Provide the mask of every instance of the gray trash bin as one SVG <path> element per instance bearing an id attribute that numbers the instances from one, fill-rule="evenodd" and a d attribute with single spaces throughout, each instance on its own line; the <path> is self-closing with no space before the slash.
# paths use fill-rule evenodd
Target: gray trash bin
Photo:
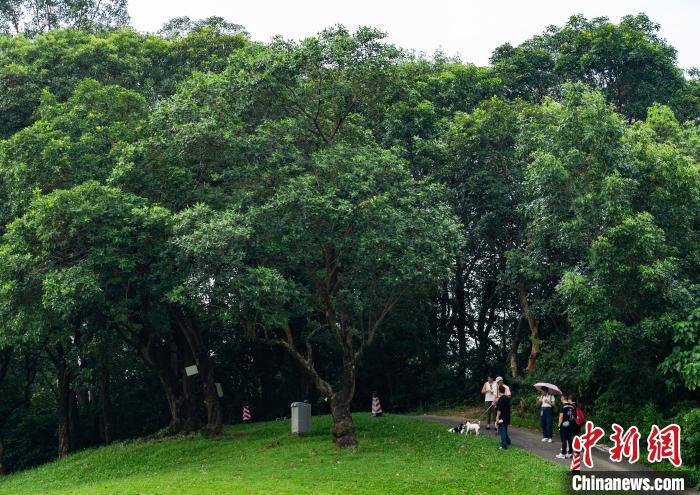
<path id="1" fill-rule="evenodd" d="M 295 402 L 291 404 L 291 432 L 298 435 L 302 434 L 309 433 L 311 429 L 311 405 L 305 402 Z"/>

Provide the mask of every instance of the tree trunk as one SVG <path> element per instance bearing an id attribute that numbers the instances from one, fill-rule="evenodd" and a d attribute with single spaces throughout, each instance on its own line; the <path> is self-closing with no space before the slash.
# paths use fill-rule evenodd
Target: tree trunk
<path id="1" fill-rule="evenodd" d="M 100 357 L 100 397 L 104 444 L 111 444 L 112 418 L 112 409 L 110 375 L 109 364 L 108 364 L 106 355 L 102 354 Z"/>
<path id="2" fill-rule="evenodd" d="M 350 402 L 342 393 L 333 395 L 330 401 L 331 405 L 331 412 L 333 420 L 332 433 L 336 446 L 343 448 L 348 447 L 353 447 L 357 445 L 356 428 L 354 424 L 350 408 Z"/>
<path id="3" fill-rule="evenodd" d="M 490 333 L 493 323 L 496 301 L 494 301 L 495 290 L 496 286 L 495 282 L 487 281 L 484 286 L 481 298 L 481 302 L 474 331 L 475 338 L 477 346 L 477 361 L 476 366 L 477 376 L 485 375 L 488 370 L 488 352 L 491 344 Z"/>
<path id="4" fill-rule="evenodd" d="M 58 382 L 57 386 L 58 402 L 58 457 L 63 459 L 70 451 L 71 445 L 70 441 L 71 437 L 71 429 L 70 425 L 71 421 L 70 414 L 71 405 L 72 400 L 70 386 L 71 378 L 67 365 L 64 363 L 58 366 Z"/>
<path id="5" fill-rule="evenodd" d="M 457 262 L 455 272 L 455 297 L 454 301 L 456 316 L 456 328 L 458 348 L 458 371 L 460 383 L 466 382 L 466 366 L 467 368 L 466 357 L 467 346 L 466 337 L 466 327 L 467 323 L 466 316 L 465 297 L 464 276 L 462 264 Z"/>
<path id="6" fill-rule="evenodd" d="M 207 423 L 202 432 L 206 435 L 214 436 L 221 434 L 223 427 L 223 413 L 216 388 L 216 380 L 214 370 L 214 366 L 208 348 L 205 344 L 201 332 L 194 325 L 191 318 L 187 315 L 183 309 L 178 307 L 173 309 L 174 317 L 188 344 L 193 356 L 203 383 L 203 390 L 204 400 L 207 411 Z"/>
<path id="7" fill-rule="evenodd" d="M 168 429 L 171 434 L 193 431 L 196 427 L 196 422 L 194 418 L 194 409 L 187 379 L 184 375 L 184 367 L 181 350 L 172 339 L 167 342 L 167 350 L 161 342 L 155 342 L 156 336 L 144 332 L 139 337 L 138 351 L 146 365 L 155 372 L 161 383 L 169 408 L 171 417 Z"/>
<path id="8" fill-rule="evenodd" d="M 508 358 L 510 366 L 511 374 L 513 378 L 519 378 L 520 376 L 517 359 L 517 353 L 520 342 L 527 330 L 525 317 L 521 317 L 518 321 L 518 325 L 515 333 L 512 339 Z"/>
<path id="9" fill-rule="evenodd" d="M 539 329 L 538 322 L 530 312 L 526 292 L 523 284 L 522 283 L 518 285 L 520 304 L 524 314 L 527 319 L 530 332 L 531 350 L 528 359 L 528 363 L 526 368 L 526 372 L 531 373 L 535 371 L 536 367 L 536 361 L 538 357 L 540 348 Z"/>
<path id="10" fill-rule="evenodd" d="M 0 476 L 2 476 L 6 474 L 6 472 L 3 464 L 4 452 L 4 444 L 2 439 L 0 436 Z"/>
<path id="11" fill-rule="evenodd" d="M 340 391 L 331 395 L 330 399 L 333 422 L 332 433 L 336 445 L 341 448 L 357 446 L 356 428 L 353 421 L 350 405 L 354 396 L 356 380 L 355 371 L 354 353 L 348 336 L 345 340 L 346 344 L 342 350 L 343 360 L 342 387 Z"/>

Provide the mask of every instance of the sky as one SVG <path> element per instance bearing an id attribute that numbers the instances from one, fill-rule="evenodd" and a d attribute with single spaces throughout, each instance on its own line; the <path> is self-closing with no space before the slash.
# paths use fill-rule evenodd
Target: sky
<path id="1" fill-rule="evenodd" d="M 606 16 L 617 22 L 623 15 L 644 12 L 653 20 L 661 24 L 661 35 L 678 50 L 678 63 L 682 68 L 700 67 L 700 0 L 503 0 L 499 1 L 453 0 L 416 1 L 412 0 L 346 0 L 342 1 L 298 0 L 281 1 L 267 0 L 227 1 L 203 0 L 130 0 L 129 9 L 134 27 L 141 31 L 156 32 L 170 17 L 185 16 L 196 19 L 217 15 L 244 26 L 254 40 L 267 41 L 276 34 L 289 39 L 301 39 L 314 34 L 326 27 L 341 23 L 352 29 L 362 25 L 377 27 L 388 33 L 390 41 L 402 47 L 427 54 L 440 50 L 449 55 L 457 55 L 464 61 L 486 66 L 494 48 L 506 42 L 517 44 L 542 31 L 550 24 L 562 25 L 570 15 L 581 13 L 588 17 Z"/>

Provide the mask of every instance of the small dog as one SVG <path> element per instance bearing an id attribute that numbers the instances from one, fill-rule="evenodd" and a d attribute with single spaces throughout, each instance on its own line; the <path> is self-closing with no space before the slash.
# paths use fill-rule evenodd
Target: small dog
<path id="1" fill-rule="evenodd" d="M 475 435 L 479 435 L 480 427 L 480 420 L 475 423 L 474 423 L 468 421 L 464 424 L 463 433 L 464 435 L 469 434 L 469 432 L 474 432 Z"/>
<path id="2" fill-rule="evenodd" d="M 465 424 L 460 424 L 456 426 L 452 428 L 448 429 L 448 432 L 453 433 L 458 433 L 456 434 L 463 433 L 463 432 Z"/>
<path id="3" fill-rule="evenodd" d="M 475 435 L 479 435 L 480 429 L 480 421 L 474 423 L 467 421 L 466 423 L 460 424 L 448 430 L 448 432 L 462 434 L 469 434 L 469 432 L 473 432 Z"/>

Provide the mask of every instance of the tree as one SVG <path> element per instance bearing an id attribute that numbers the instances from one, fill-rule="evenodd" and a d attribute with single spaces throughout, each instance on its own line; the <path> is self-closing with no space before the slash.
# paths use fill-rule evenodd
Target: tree
<path id="1" fill-rule="evenodd" d="M 126 26 L 130 22 L 127 7 L 127 0 L 3 0 L 0 4 L 0 32 L 17 34 L 22 33 L 32 36 L 54 29 L 66 27 L 88 30 L 99 30 Z"/>
<path id="2" fill-rule="evenodd" d="M 248 336 L 286 350 L 309 375 L 319 393 L 328 399 L 333 417 L 333 435 L 338 446 L 347 447 L 357 443 L 350 407 L 355 388 L 356 369 L 365 351 L 373 342 L 398 302 L 414 287 L 433 282 L 443 276 L 450 264 L 453 247 L 459 236 L 457 226 L 434 186 L 414 181 L 403 164 L 389 153 L 372 147 L 354 148 L 339 144 L 313 154 L 307 172 L 291 178 L 268 199 L 248 208 L 242 216 L 231 212 L 212 214 L 212 219 L 198 228 L 196 234 L 183 235 L 179 243 L 192 258 L 200 261 L 188 280 L 196 282 L 188 291 L 203 304 L 225 308 L 227 316 L 238 320 Z M 315 339 L 325 334 L 330 337 L 341 369 L 326 370 L 334 380 L 317 367 L 314 355 Z"/>
<path id="3" fill-rule="evenodd" d="M 512 96 L 538 101 L 547 95 L 556 94 L 558 85 L 567 81 L 583 81 L 599 89 L 617 110 L 632 120 L 640 120 L 645 117 L 647 108 L 655 102 L 665 104 L 671 103 L 683 89 L 684 84 L 681 70 L 676 65 L 676 50 L 658 35 L 659 25 L 650 20 L 644 13 L 634 16 L 625 16 L 618 25 L 614 24 L 605 17 L 600 17 L 589 20 L 580 15 L 572 16 L 563 27 L 550 26 L 542 35 L 536 36 L 515 48 L 507 44 L 497 48 L 491 60 L 497 72 L 513 92 Z"/>
<path id="4" fill-rule="evenodd" d="M 506 268 L 506 252 L 519 245 L 523 222 L 516 212 L 523 199 L 522 187 L 524 167 L 516 152 L 516 141 L 519 125 L 519 106 L 495 98 L 483 102 L 470 113 L 457 113 L 443 137 L 446 149 L 443 162 L 433 175 L 449 188 L 452 206 L 464 227 L 465 244 L 461 249 L 455 265 L 454 290 L 454 305 L 459 371 L 463 379 L 470 364 L 471 371 L 479 376 L 486 375 L 492 364 L 489 359 L 498 349 L 492 337 L 497 325 L 497 309 L 507 309 L 507 301 L 513 298 L 498 284 Z M 474 356 L 468 356 L 468 338 L 475 349 Z"/>
<path id="5" fill-rule="evenodd" d="M 44 94 L 42 104 L 38 110 L 39 120 L 31 126 L 17 133 L 10 139 L 0 143 L 0 197 L 4 198 L 0 212 L 0 226 L 4 226 L 23 212 L 37 190 L 46 193 L 58 188 L 66 188 L 90 180 L 103 180 L 108 177 L 117 160 L 117 150 L 137 137 L 140 123 L 145 115 L 147 103 L 143 97 L 136 93 L 117 86 L 104 86 L 92 79 L 81 82 L 67 102 L 59 104 L 51 94 Z"/>
<path id="6" fill-rule="evenodd" d="M 143 200 L 93 182 L 88 182 L 69 190 L 58 190 L 48 195 L 35 198 L 26 213 L 11 223 L 0 247 L 5 262 L 1 275 L 4 324 L 1 331 L 11 344 L 25 341 L 38 342 L 55 369 L 58 382 L 57 390 L 59 407 L 59 456 L 69 453 L 71 436 L 69 415 L 72 385 L 86 356 L 84 347 L 88 341 L 99 341 L 105 339 L 100 333 L 107 332 L 154 336 L 142 307 L 144 299 L 162 296 L 152 294 L 153 288 L 158 286 L 158 260 L 163 260 L 162 244 L 168 230 L 168 212 L 161 208 L 148 206 Z"/>
<path id="7" fill-rule="evenodd" d="M 186 16 L 182 16 L 171 19 L 165 23 L 159 31 L 160 35 L 166 38 L 182 38 L 194 32 L 208 29 L 227 36 L 236 35 L 242 35 L 247 36 L 244 26 L 227 21 L 223 17 L 212 16 L 194 21 Z"/>
<path id="8" fill-rule="evenodd" d="M 0 477 L 6 473 L 3 463 L 4 450 L 3 430 L 12 417 L 20 408 L 29 406 L 33 387 L 37 372 L 38 364 L 38 354 L 31 347 L 20 350 L 9 345 L 0 344 L 0 386 L 4 399 L 0 411 Z"/>

